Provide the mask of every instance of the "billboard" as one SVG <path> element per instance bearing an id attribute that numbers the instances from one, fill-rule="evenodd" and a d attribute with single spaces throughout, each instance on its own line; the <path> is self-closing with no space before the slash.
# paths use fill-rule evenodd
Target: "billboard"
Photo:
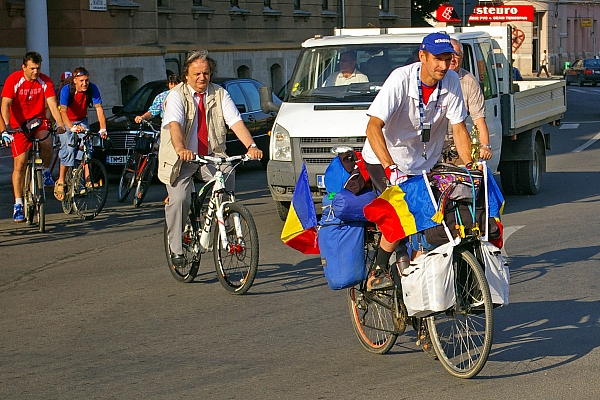
<path id="1" fill-rule="evenodd" d="M 512 22 L 516 21 L 527 22 L 533 22 L 534 18 L 534 6 L 530 5 L 521 5 L 507 6 L 504 5 L 500 6 L 476 6 L 473 12 L 469 17 L 468 21 L 471 23 L 478 22 Z M 460 22 L 460 19 L 452 15 L 454 7 L 450 5 L 440 5 L 436 11 L 436 19 L 440 22 Z"/>

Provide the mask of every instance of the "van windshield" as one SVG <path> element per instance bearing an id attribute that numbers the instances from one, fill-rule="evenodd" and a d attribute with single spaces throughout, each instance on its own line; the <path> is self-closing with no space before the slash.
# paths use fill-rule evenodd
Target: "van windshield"
<path id="1" fill-rule="evenodd" d="M 357 45 L 338 47 L 319 47 L 304 49 L 299 57 L 297 66 L 290 83 L 286 101 L 293 102 L 361 102 L 372 101 L 388 76 L 395 68 L 410 64 L 418 60 L 418 52 L 419 44 L 407 44 Z"/>

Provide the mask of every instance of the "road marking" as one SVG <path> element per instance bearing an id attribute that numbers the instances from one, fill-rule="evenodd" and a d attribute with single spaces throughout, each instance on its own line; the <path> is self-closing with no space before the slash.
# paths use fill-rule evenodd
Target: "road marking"
<path id="1" fill-rule="evenodd" d="M 589 94 L 598 95 L 600 94 L 600 92 L 596 89 L 585 90 L 572 88 L 568 88 L 569 91 L 572 92 Z"/>
<path id="2" fill-rule="evenodd" d="M 561 123 L 560 130 L 567 129 L 576 129 L 579 127 L 579 123 L 566 123 L 568 124 Z"/>
<path id="3" fill-rule="evenodd" d="M 577 148 L 572 151 L 574 153 L 578 153 L 594 144 L 596 141 L 600 140 L 600 132 L 599 132 L 590 140 L 581 146 Z"/>
<path id="4" fill-rule="evenodd" d="M 504 228 L 502 234 L 503 238 L 503 242 L 505 245 L 507 241 L 510 236 L 514 233 L 520 229 L 526 227 L 524 226 L 509 226 L 511 227 L 506 227 Z M 508 257 L 506 250 L 506 246 L 503 246 L 501 252 L 504 257 Z"/>

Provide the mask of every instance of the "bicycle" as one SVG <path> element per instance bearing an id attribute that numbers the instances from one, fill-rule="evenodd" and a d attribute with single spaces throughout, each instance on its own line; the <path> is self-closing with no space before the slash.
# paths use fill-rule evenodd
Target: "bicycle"
<path id="1" fill-rule="evenodd" d="M 424 318 L 409 317 L 404 303 L 401 282 L 401 272 L 394 263 L 391 268 L 392 276 L 395 284 L 392 289 L 377 291 L 367 291 L 366 280 L 355 286 L 348 289 L 348 302 L 354 330 L 361 344 L 367 351 L 378 354 L 386 354 L 393 346 L 398 336 L 404 332 L 409 323 L 418 334 L 417 345 L 430 344 L 421 342 L 422 337 L 430 339 L 435 354 L 445 368 L 451 375 L 462 378 L 470 378 L 478 374 L 485 364 L 490 353 L 493 337 L 493 306 L 489 288 L 482 265 L 484 266 L 478 238 L 471 237 L 464 240 L 453 249 L 453 263 L 456 297 L 455 305 L 446 310 Z M 367 226 L 365 238 L 365 259 L 369 275 L 375 267 L 375 258 L 382 233 L 373 226 Z"/>
<path id="2" fill-rule="evenodd" d="M 33 224 L 36 214 L 40 234 L 45 232 L 45 207 L 46 199 L 44 187 L 44 179 L 43 175 L 44 169 L 43 163 L 41 155 L 40 142 L 45 140 L 54 132 L 50 129 L 45 136 L 41 138 L 37 138 L 22 130 L 11 130 L 10 133 L 15 134 L 23 134 L 28 140 L 32 142 L 32 147 L 28 152 L 25 177 L 23 189 L 24 211 L 25 220 L 28 225 Z M 35 125 L 35 121 L 28 125 L 32 131 L 40 124 Z M 8 143 L 3 141 L 2 144 L 8 147 Z"/>
<path id="3" fill-rule="evenodd" d="M 78 165 L 69 168 L 67 172 L 67 178 L 64 197 L 62 201 L 62 209 L 65 214 L 69 214 L 74 211 L 84 220 L 91 220 L 100 213 L 104 206 L 108 195 L 108 175 L 106 169 L 102 163 L 92 157 L 93 149 L 94 145 L 101 146 L 101 138 L 99 134 L 86 130 L 78 134 L 77 143 L 78 152 L 76 158 Z"/>
<path id="4" fill-rule="evenodd" d="M 251 159 L 245 155 L 224 158 L 205 156 L 197 156 L 193 163 L 204 164 L 213 164 L 217 169 L 212 179 L 204 184 L 199 191 L 193 190 L 190 211 L 182 232 L 183 240 L 184 262 L 181 267 L 174 266 L 170 257 L 170 248 L 166 223 L 164 229 L 164 244 L 169 268 L 176 280 L 187 283 L 193 281 L 198 271 L 201 255 L 212 250 L 215 267 L 219 281 L 228 292 L 240 295 L 246 293 L 252 285 L 257 272 L 259 255 L 259 245 L 257 228 L 249 210 L 235 199 L 234 193 L 225 190 L 225 182 L 228 176 L 220 168 L 223 164 L 232 163 L 232 171 L 242 163 Z M 212 242 L 209 240 L 212 232 Z"/>
<path id="5" fill-rule="evenodd" d="M 142 119 L 140 126 L 140 130 L 136 137 L 136 145 L 129 157 L 122 171 L 119 184 L 118 193 L 118 201 L 123 202 L 125 201 L 133 187 L 137 183 L 133 203 L 134 207 L 139 207 L 142 203 L 148 191 L 157 166 L 157 161 L 158 137 L 160 132 L 154 128 L 150 122 Z M 153 131 L 149 133 L 142 130 L 142 124 L 147 126 Z"/>

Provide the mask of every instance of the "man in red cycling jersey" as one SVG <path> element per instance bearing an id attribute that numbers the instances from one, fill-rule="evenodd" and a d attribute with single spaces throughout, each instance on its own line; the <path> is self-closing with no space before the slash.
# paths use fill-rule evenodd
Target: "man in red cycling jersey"
<path id="1" fill-rule="evenodd" d="M 42 58 L 38 52 L 30 51 L 25 54 L 22 65 L 22 70 L 14 72 L 6 79 L 2 92 L 1 114 L 4 120 L 8 122 L 8 127 L 17 129 L 24 125 L 29 119 L 40 118 L 43 122 L 35 131 L 34 136 L 39 138 L 45 136 L 50 128 L 51 121 L 46 118 L 46 103 L 57 124 L 57 132 L 62 134 L 65 130 L 58 107 L 53 83 L 49 76 L 40 73 Z M 12 149 L 14 163 L 12 179 L 15 202 L 13 216 L 15 222 L 24 222 L 23 201 L 23 189 L 28 151 L 32 146 L 30 141 L 23 134 L 16 134 L 14 138 Z M 48 168 L 53 154 L 52 139 L 40 142 L 41 153 L 45 169 L 44 174 L 44 182 L 46 186 L 55 186 Z"/>

